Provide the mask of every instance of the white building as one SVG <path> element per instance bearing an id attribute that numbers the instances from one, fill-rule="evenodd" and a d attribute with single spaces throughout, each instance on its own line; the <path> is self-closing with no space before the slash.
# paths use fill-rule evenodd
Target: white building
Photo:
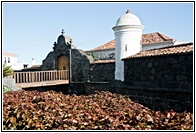
<path id="1" fill-rule="evenodd" d="M 160 48 L 185 43 L 183 42 L 169 37 L 159 32 L 150 33 L 146 34 L 142 34 L 142 30 L 144 27 L 141 23 L 140 19 L 128 10 L 128 11 L 117 20 L 116 24 L 113 28 L 115 36 L 115 39 L 94 49 L 85 51 L 87 54 L 91 54 L 95 59 L 102 60 L 114 60 L 115 58 L 116 66 L 115 75 L 115 79 L 123 81 L 124 79 L 124 68 L 123 63 L 121 59 L 131 55 L 133 55 L 143 50 L 146 50 Z"/>
<path id="2" fill-rule="evenodd" d="M 12 66 L 10 67 L 15 70 L 19 70 L 23 68 L 22 67 L 18 62 L 18 56 L 16 54 L 7 52 L 3 52 L 3 56 L 2 61 L 3 65 L 4 63 L 8 66 Z"/>
<path id="3" fill-rule="evenodd" d="M 159 32 L 156 32 L 152 33 L 142 34 L 141 50 L 147 50 L 152 49 L 165 47 L 170 46 L 181 44 L 187 42 L 180 41 L 173 38 L 171 38 Z M 85 51 L 87 54 L 91 52 L 94 57 L 95 58 L 101 60 L 115 59 L 115 53 L 116 41 L 115 39 L 113 40 L 108 42 L 102 45 L 90 50 Z"/>
<path id="4" fill-rule="evenodd" d="M 154 32 L 152 33 L 142 34 L 141 41 L 140 49 L 143 50 L 147 50 L 152 49 L 159 48 L 176 45 L 184 43 L 187 43 L 167 36 L 159 32 Z M 95 59 L 102 60 L 115 59 L 116 38 L 102 45 L 90 50 L 84 51 L 88 54 L 91 53 Z M 116 23 L 117 26 L 117 24 L 122 26 L 122 23 L 125 23 L 125 25 L 129 25 L 130 26 L 131 24 L 134 25 L 134 23 L 140 22 L 139 18 L 133 14 L 128 11 L 130 13 L 127 13 L 121 16 Z M 129 40 L 134 40 L 136 39 L 128 35 Z M 133 21 L 135 18 L 135 22 Z"/>
<path id="5" fill-rule="evenodd" d="M 17 64 L 18 62 L 18 56 L 16 54 L 5 52 L 3 52 L 3 55 L 2 62 L 5 63 L 10 66 L 11 65 Z"/>
<path id="6" fill-rule="evenodd" d="M 14 70 L 20 70 L 28 67 L 29 64 L 26 64 L 18 63 L 18 56 L 16 54 L 7 52 L 3 52 L 3 56 L 2 61 L 3 65 L 4 63 L 8 66 L 12 66 L 10 67 Z"/>

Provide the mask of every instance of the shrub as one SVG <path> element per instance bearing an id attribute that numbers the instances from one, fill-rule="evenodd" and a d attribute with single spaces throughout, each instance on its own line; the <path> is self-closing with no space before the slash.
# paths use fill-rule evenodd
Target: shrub
<path id="1" fill-rule="evenodd" d="M 3 77 L 9 76 L 13 74 L 13 68 L 12 70 L 11 66 L 7 66 L 6 64 L 3 64 Z"/>

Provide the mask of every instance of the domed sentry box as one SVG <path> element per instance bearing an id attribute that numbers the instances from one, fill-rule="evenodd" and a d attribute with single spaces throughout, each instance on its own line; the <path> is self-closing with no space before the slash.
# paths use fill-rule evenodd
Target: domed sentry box
<path id="1" fill-rule="evenodd" d="M 114 31 L 116 43 L 115 54 L 116 58 L 115 69 L 115 79 L 118 80 L 124 81 L 124 63 L 121 59 L 135 54 L 141 51 L 141 47 L 142 33 L 144 27 L 141 23 L 140 19 L 135 15 L 133 14 L 128 10 L 127 10 L 126 14 L 122 15 L 117 21 L 115 26 L 112 28 Z"/>

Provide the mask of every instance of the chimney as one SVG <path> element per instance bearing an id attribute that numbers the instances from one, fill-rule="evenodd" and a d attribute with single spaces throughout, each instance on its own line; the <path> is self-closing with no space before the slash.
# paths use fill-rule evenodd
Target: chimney
<path id="1" fill-rule="evenodd" d="M 32 66 L 35 65 L 36 65 L 35 58 L 32 58 Z"/>

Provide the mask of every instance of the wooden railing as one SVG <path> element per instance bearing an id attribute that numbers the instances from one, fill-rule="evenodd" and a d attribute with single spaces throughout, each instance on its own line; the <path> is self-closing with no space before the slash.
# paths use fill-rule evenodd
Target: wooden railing
<path id="1" fill-rule="evenodd" d="M 13 77 L 15 80 L 15 82 L 16 84 L 21 83 L 28 83 L 43 82 L 47 81 L 64 80 L 69 80 L 69 71 L 67 70 L 54 70 L 50 71 L 42 71 L 26 72 L 14 72 Z"/>

